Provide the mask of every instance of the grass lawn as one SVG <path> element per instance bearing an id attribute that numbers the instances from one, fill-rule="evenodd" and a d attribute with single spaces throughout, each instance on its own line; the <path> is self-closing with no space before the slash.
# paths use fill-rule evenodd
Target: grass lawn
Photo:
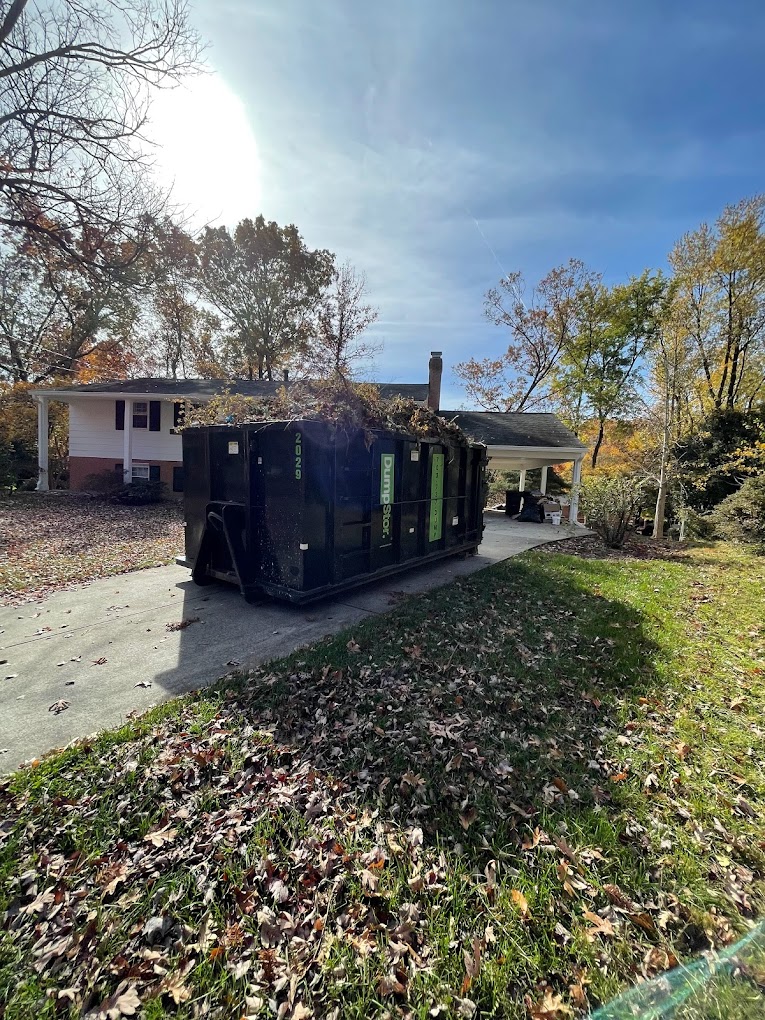
<path id="1" fill-rule="evenodd" d="M 170 562 L 183 548 L 183 505 L 174 501 L 139 507 L 115 506 L 76 493 L 52 492 L 48 493 L 18 493 L 0 498 L 0 604 L 19 604 L 45 597 L 55 590 L 103 577 Z"/>
<path id="2" fill-rule="evenodd" d="M 0 1014 L 7 1020 L 60 1016 L 227 1017 L 500 1017 L 554 1020 L 583 1015 L 630 984 L 736 940 L 765 912 L 765 622 L 765 560 L 722 546 L 692 549 L 670 561 L 533 552 L 399 605 L 393 612 L 232 682 L 168 704 L 123 728 L 15 774 L 0 787 Z"/>

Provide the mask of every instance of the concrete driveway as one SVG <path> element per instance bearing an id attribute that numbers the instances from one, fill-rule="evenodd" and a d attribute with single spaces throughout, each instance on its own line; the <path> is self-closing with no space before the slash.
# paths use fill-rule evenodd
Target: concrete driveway
<path id="1" fill-rule="evenodd" d="M 124 722 L 129 713 L 140 713 L 157 703 L 208 684 L 235 668 L 252 666 L 286 654 L 373 615 L 385 613 L 398 602 L 401 593 L 411 594 L 426 591 L 546 542 L 589 533 L 580 527 L 521 524 L 489 511 L 479 555 L 421 568 L 303 608 L 269 602 L 249 606 L 234 588 L 222 585 L 199 587 L 192 582 L 188 570 L 175 565 L 144 570 L 93 582 L 78 589 L 58 593 L 38 604 L 0 608 L 0 661 L 0 697 L 0 773 L 12 771 L 22 762 L 82 737 Z M 168 626 L 193 618 L 197 621 L 180 630 L 168 630 Z"/>

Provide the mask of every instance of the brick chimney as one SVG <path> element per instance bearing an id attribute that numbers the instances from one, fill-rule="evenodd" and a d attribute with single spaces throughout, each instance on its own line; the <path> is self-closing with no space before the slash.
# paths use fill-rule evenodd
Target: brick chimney
<path id="1" fill-rule="evenodd" d="M 432 351 L 429 363 L 428 398 L 428 407 L 432 410 L 438 412 L 440 409 L 441 385 L 443 367 L 442 352 Z"/>

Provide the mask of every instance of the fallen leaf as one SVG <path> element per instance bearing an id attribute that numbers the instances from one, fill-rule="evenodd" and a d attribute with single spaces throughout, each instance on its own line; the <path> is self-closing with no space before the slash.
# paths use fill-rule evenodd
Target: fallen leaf
<path id="1" fill-rule="evenodd" d="M 481 967 L 481 957 L 484 946 L 482 939 L 478 936 L 474 936 L 471 949 L 467 949 L 463 950 L 463 957 L 465 965 L 466 975 L 462 985 L 461 993 L 464 994 L 470 987 L 474 979 L 479 975 Z"/>
<path id="2" fill-rule="evenodd" d="M 179 976 L 176 975 L 165 978 L 160 987 L 162 993 L 172 999 L 175 1004 L 178 1005 L 189 1000 L 191 993 L 190 989 L 184 984 L 182 979 Z"/>
<path id="3" fill-rule="evenodd" d="M 190 617 L 177 622 L 166 623 L 165 628 L 168 632 L 175 632 L 183 630 L 192 624 L 200 621 L 200 617 Z"/>
<path id="4" fill-rule="evenodd" d="M 573 1010 L 563 1000 L 561 995 L 555 994 L 551 988 L 547 987 L 544 992 L 542 999 L 535 1002 L 527 995 L 525 1000 L 528 1012 L 531 1020 L 562 1020 L 573 1015 Z"/>
<path id="5" fill-rule="evenodd" d="M 101 657 L 96 660 L 93 660 L 92 664 L 95 665 L 101 665 L 106 664 L 108 660 L 107 659 L 106 657 Z"/>
<path id="6" fill-rule="evenodd" d="M 384 997 L 388 995 L 406 995 L 406 986 L 399 978 L 396 973 L 391 972 L 390 974 L 382 976 L 378 983 L 377 989 L 380 996 Z"/>
<path id="7" fill-rule="evenodd" d="M 70 707 L 70 703 L 64 700 L 60 700 L 50 705 L 48 711 L 53 713 L 57 715 L 66 710 Z"/>
<path id="8" fill-rule="evenodd" d="M 525 896 L 519 889 L 513 889 L 511 892 L 511 898 L 513 902 L 518 908 L 521 915 L 524 919 L 530 916 L 529 906 Z"/>
<path id="9" fill-rule="evenodd" d="M 584 907 L 583 912 L 584 917 L 594 926 L 586 931 L 589 942 L 594 940 L 597 935 L 614 936 L 615 932 L 613 925 L 609 920 L 585 908 Z"/>
<path id="10" fill-rule="evenodd" d="M 459 816 L 460 823 L 464 830 L 468 830 L 471 825 L 475 822 L 478 816 L 477 810 L 473 806 L 461 812 Z"/>
<path id="11" fill-rule="evenodd" d="M 349 651 L 353 653 L 357 653 L 361 651 L 361 647 L 354 639 L 350 639 L 347 643 L 346 647 Z"/>
<path id="12" fill-rule="evenodd" d="M 581 982 L 577 982 L 569 986 L 569 994 L 573 1003 L 578 1009 L 583 1010 L 587 1009 L 588 1003 L 586 993 Z"/>
<path id="13" fill-rule="evenodd" d="M 467 1018 L 471 1018 L 475 1013 L 477 1008 L 476 1004 L 471 999 L 454 996 L 453 1002 L 457 1009 L 458 1014 L 462 1017 Z"/>
<path id="14" fill-rule="evenodd" d="M 118 1011 L 124 1016 L 134 1016 L 142 1004 L 137 992 L 135 986 L 131 986 L 127 991 L 123 993 L 116 999 L 115 1006 Z"/>
<path id="15" fill-rule="evenodd" d="M 166 826 L 162 828 L 148 832 L 144 837 L 144 841 L 152 843 L 155 847 L 159 847 L 168 842 L 172 842 L 175 838 L 177 834 L 177 829 Z"/>

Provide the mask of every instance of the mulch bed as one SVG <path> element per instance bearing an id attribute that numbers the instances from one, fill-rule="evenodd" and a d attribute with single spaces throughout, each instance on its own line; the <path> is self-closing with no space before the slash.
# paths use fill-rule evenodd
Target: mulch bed
<path id="1" fill-rule="evenodd" d="M 612 548 L 606 545 L 599 535 L 591 535 L 566 540 L 564 544 L 552 543 L 540 547 L 534 551 L 556 555 L 562 553 L 588 558 L 622 560 L 627 559 L 684 561 L 688 555 L 688 544 L 665 540 L 657 540 L 637 534 L 627 534 L 623 548 L 618 549 Z"/>

